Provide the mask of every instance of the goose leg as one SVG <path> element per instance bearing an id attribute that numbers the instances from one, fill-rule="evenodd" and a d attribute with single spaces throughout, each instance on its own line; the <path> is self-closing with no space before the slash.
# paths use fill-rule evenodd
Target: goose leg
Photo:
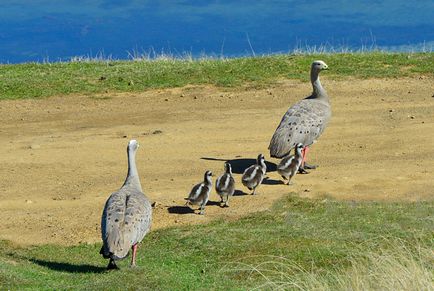
<path id="1" fill-rule="evenodd" d="M 304 161 L 306 161 L 306 157 L 309 150 L 309 146 L 308 148 L 307 146 L 303 148 L 302 153 L 302 162 L 300 167 L 298 171 L 299 171 L 300 174 L 306 174 L 310 173 L 305 170 L 306 169 L 314 169 L 318 166 L 314 165 L 309 165 Z"/>
<path id="2" fill-rule="evenodd" d="M 138 248 L 137 244 L 136 244 L 132 246 L 132 252 L 131 267 L 135 267 L 136 265 L 136 260 L 137 246 Z"/>
<path id="3" fill-rule="evenodd" d="M 203 203 L 202 203 L 200 207 L 200 212 L 199 213 L 200 215 L 204 215 L 205 213 L 205 206 L 207 202 L 207 201 Z"/>
<path id="4" fill-rule="evenodd" d="M 319 166 L 315 165 L 312 165 L 305 162 L 304 167 L 306 169 L 315 169 Z"/>
<path id="5" fill-rule="evenodd" d="M 230 196 L 226 196 L 226 201 L 225 199 L 224 207 L 229 207 L 228 201 L 229 197 Z"/>
<path id="6" fill-rule="evenodd" d="M 119 269 L 114 260 L 110 258 L 109 265 L 108 263 L 107 270 L 110 270 Z"/>
<path id="7" fill-rule="evenodd" d="M 291 182 L 291 178 L 293 177 L 289 177 L 288 179 L 288 183 L 287 181 L 286 185 L 293 185 L 293 182 Z"/>

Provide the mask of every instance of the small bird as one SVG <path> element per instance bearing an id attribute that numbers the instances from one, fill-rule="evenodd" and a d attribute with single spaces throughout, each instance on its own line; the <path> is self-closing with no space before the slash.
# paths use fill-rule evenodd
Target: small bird
<path id="1" fill-rule="evenodd" d="M 232 176 L 232 169 L 230 163 L 226 162 L 224 166 L 225 166 L 225 173 L 219 177 L 216 181 L 216 183 L 215 188 L 217 193 L 221 198 L 221 203 L 224 203 L 223 207 L 229 207 L 228 200 L 229 196 L 233 196 L 235 189 L 235 181 L 233 177 Z"/>
<path id="2" fill-rule="evenodd" d="M 208 201 L 210 192 L 212 187 L 212 172 L 210 171 L 206 171 L 204 175 L 204 181 L 194 186 L 191 191 L 188 198 L 186 198 L 187 202 L 186 205 L 190 204 L 193 205 L 200 205 L 200 215 L 204 215 L 205 213 L 205 207 Z"/>
<path id="3" fill-rule="evenodd" d="M 304 147 L 302 143 L 298 143 L 295 148 L 295 155 L 290 155 L 282 159 L 277 167 L 277 171 L 284 179 L 288 181 L 287 185 L 290 185 L 290 182 L 292 178 L 297 172 L 299 168 L 301 165 L 303 158 L 302 153 L 303 147 Z"/>
<path id="4" fill-rule="evenodd" d="M 103 212 L 101 222 L 101 230 L 103 245 L 99 253 L 105 258 L 110 259 L 107 269 L 118 269 L 115 261 L 120 260 L 128 256 L 130 247 L 132 251 L 131 267 L 136 266 L 136 255 L 138 243 L 142 241 L 145 235 L 150 231 L 152 216 L 152 209 L 150 201 L 143 193 L 135 161 L 135 156 L 139 145 L 136 140 L 131 140 L 128 145 L 127 149 L 128 161 L 128 173 L 123 185 L 118 191 L 111 194 L 106 203 Z"/>
<path id="5" fill-rule="evenodd" d="M 328 70 L 327 64 L 322 61 L 314 61 L 311 66 L 311 71 L 310 76 L 313 89 L 312 94 L 304 99 L 298 102 L 289 108 L 282 118 L 279 125 L 273 135 L 269 144 L 270 156 L 276 158 L 282 158 L 289 154 L 292 149 L 300 142 L 305 146 L 302 152 L 303 158 L 302 163 L 298 172 L 307 173 L 306 169 L 313 169 L 317 166 L 305 164 L 307 154 L 310 146 L 317 141 L 327 126 L 332 114 L 328 95 L 326 91 L 322 86 L 319 77 L 320 72 L 324 70 Z"/>
<path id="6" fill-rule="evenodd" d="M 259 154 L 257 158 L 257 164 L 251 166 L 244 171 L 242 178 L 242 184 L 248 188 L 249 190 L 253 190 L 252 195 L 255 195 L 255 191 L 257 187 L 261 184 L 264 177 L 266 173 L 267 167 L 266 169 L 265 159 L 263 155 L 264 154 Z"/>

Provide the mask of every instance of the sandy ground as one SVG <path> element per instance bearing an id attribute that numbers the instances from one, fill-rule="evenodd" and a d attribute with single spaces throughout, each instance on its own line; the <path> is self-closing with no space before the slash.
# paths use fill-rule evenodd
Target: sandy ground
<path id="1" fill-rule="evenodd" d="M 105 94 L 101 95 L 54 97 L 43 100 L 0 101 L 0 237 L 23 245 L 51 243 L 67 245 L 100 241 L 100 217 L 106 198 L 123 184 L 127 169 L 126 148 L 129 139 L 137 139 L 141 145 L 137 155 L 138 168 L 144 192 L 158 205 L 154 210 L 153 228 L 206 222 L 217 218 L 234 219 L 251 212 L 268 209 L 279 197 L 291 192 L 304 197 L 331 197 L 348 200 L 432 200 L 434 196 L 434 78 L 423 77 L 411 79 L 369 80 L 323 81 L 331 97 L 333 117 L 326 131 L 310 152 L 310 161 L 321 166 L 307 175 L 297 175 L 292 186 L 283 185 L 276 171 L 269 171 L 268 177 L 255 196 L 240 194 L 247 191 L 240 183 L 240 172 L 253 162 L 258 153 L 268 154 L 268 142 L 287 107 L 311 92 L 310 84 L 293 81 L 284 81 L 262 90 L 250 88 L 225 89 L 210 87 L 188 87 L 176 89 L 157 90 L 134 94 Z M 220 175 L 226 160 L 232 161 L 239 194 L 230 200 L 231 206 L 224 209 L 217 206 L 218 196 L 213 192 L 205 216 L 195 215 L 182 206 L 191 187 L 202 180 L 203 174 L 207 168 Z"/>

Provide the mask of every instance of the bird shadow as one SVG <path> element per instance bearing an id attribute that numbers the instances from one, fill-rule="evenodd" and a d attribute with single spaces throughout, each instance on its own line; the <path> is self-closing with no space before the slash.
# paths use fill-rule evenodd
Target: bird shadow
<path id="1" fill-rule="evenodd" d="M 235 190 L 233 196 L 242 196 L 249 195 L 249 193 L 244 192 L 241 190 Z"/>
<path id="2" fill-rule="evenodd" d="M 38 265 L 49 268 L 49 269 L 61 272 L 78 273 L 101 273 L 106 271 L 106 268 L 104 267 L 95 266 L 86 264 L 74 264 L 63 262 L 57 262 L 49 261 L 33 258 L 29 260 Z"/>
<path id="3" fill-rule="evenodd" d="M 191 208 L 187 206 L 170 206 L 172 207 L 168 207 L 168 212 L 172 214 L 189 214 L 194 213 L 194 210 Z"/>
<path id="4" fill-rule="evenodd" d="M 269 185 L 279 185 L 286 184 L 281 180 L 277 180 L 271 179 L 268 177 L 266 177 L 262 182 L 262 184 Z"/>
<path id="5" fill-rule="evenodd" d="M 248 158 L 227 159 L 223 159 L 210 157 L 202 157 L 200 158 L 204 160 L 215 161 L 221 161 L 230 163 L 230 164 L 232 168 L 232 172 L 235 174 L 243 174 L 244 172 L 248 167 L 257 163 L 256 159 Z M 277 167 L 275 163 L 267 161 L 265 161 L 265 163 L 267 167 L 267 172 L 272 172 L 276 171 Z"/>
<path id="6" fill-rule="evenodd" d="M 209 206 L 220 206 L 220 201 L 211 201 L 209 200 L 206 205 Z"/>

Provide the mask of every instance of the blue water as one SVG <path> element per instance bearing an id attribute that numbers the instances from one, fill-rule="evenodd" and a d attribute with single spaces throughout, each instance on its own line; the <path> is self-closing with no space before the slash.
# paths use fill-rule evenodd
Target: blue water
<path id="1" fill-rule="evenodd" d="M 0 63 L 16 63 L 34 61 L 52 61 L 67 60 L 75 56 L 127 59 L 135 55 L 155 56 L 161 54 L 180 56 L 187 54 L 197 57 L 202 55 L 213 56 L 235 56 L 290 52 L 296 49 L 351 49 L 355 50 L 377 48 L 394 51 L 434 50 L 434 0 L 367 0 L 363 1 L 337 0 L 286 1 L 276 0 L 207 1 L 203 0 L 189 1 L 176 0 L 172 1 L 92 0 L 1 0 L 0 5 Z"/>

